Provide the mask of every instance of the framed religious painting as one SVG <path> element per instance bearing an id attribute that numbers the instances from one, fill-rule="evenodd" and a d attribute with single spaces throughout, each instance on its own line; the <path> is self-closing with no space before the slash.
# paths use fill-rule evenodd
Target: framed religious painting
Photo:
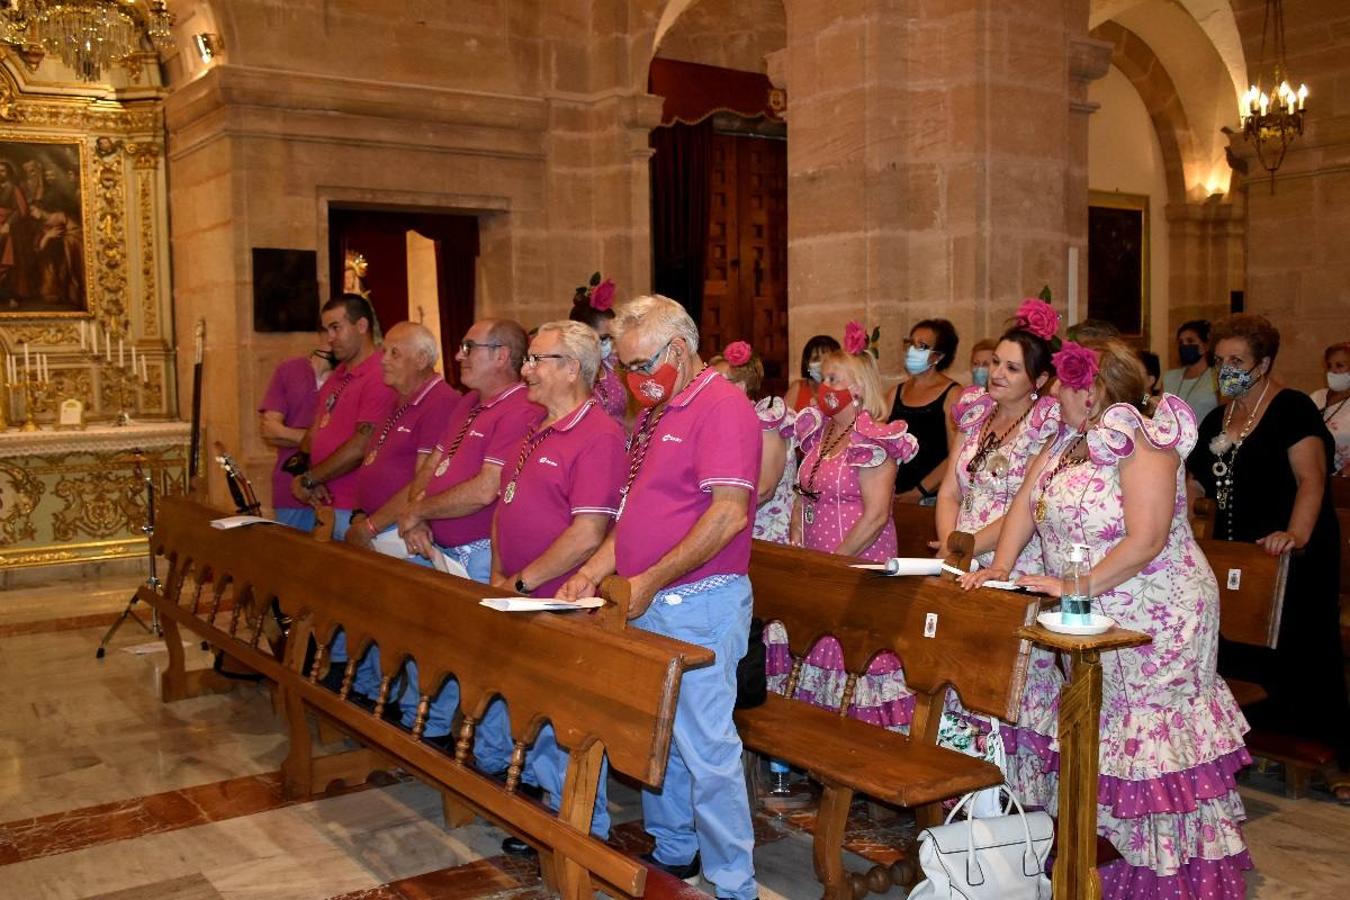
<path id="1" fill-rule="evenodd" d="M 1110 322 L 1116 326 L 1124 337 L 1143 346 L 1148 346 L 1150 255 L 1149 229 L 1150 225 L 1149 197 L 1144 195 L 1091 191 L 1089 202 L 1088 245 L 1088 317 Z"/>
<path id="2" fill-rule="evenodd" d="M 88 171 L 87 146 L 66 136 L 49 138 L 0 131 L 0 316 L 29 318 L 85 316 L 89 311 L 89 273 L 91 269 L 90 225 L 86 216 L 84 173 Z"/>

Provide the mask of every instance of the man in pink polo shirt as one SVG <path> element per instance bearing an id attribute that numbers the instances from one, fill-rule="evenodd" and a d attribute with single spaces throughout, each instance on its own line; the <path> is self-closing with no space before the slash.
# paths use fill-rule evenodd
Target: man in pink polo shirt
<path id="1" fill-rule="evenodd" d="M 334 540 L 343 540 L 356 504 L 357 470 L 366 454 L 366 443 L 377 424 L 386 421 L 398 398 L 395 391 L 383 383 L 380 351 L 373 346 L 374 315 L 368 302 L 360 295 L 346 294 L 328 301 L 321 310 L 321 319 L 337 368 L 320 391 L 317 419 L 310 429 L 309 440 L 312 468 L 294 478 L 291 487 L 294 498 L 311 505 L 330 504 L 334 509 Z"/>
<path id="2" fill-rule="evenodd" d="M 396 525 L 398 517 L 411 498 L 408 492 L 418 471 L 428 465 L 437 444 L 462 396 L 435 369 L 440 354 L 435 336 L 421 324 L 401 322 L 388 331 L 382 349 L 382 374 L 384 383 L 398 392 L 397 404 L 385 422 L 370 435 L 363 461 L 357 472 L 357 505 L 345 542 L 368 548 L 374 536 Z"/>
<path id="3" fill-rule="evenodd" d="M 513 320 L 487 319 L 475 323 L 467 332 L 458 351 L 461 381 L 470 391 L 458 405 L 428 462 L 415 480 L 410 494 L 416 499 L 407 504 L 397 523 L 411 553 L 430 557 L 432 544 L 465 567 L 471 579 L 484 583 L 489 580 L 491 559 L 489 536 L 502 469 L 525 435 L 544 416 L 543 408 L 529 401 L 519 375 L 527 343 L 525 330 Z M 458 688 L 451 681 L 432 704 L 423 735 L 429 739 L 446 737 L 458 699 Z M 509 743 L 479 758 L 479 765 L 491 772 L 506 768 L 512 748 Z M 417 699 L 410 690 L 404 697 L 404 724 L 410 727 L 415 718 Z M 416 683 L 414 667 L 410 666 L 410 683 Z"/>
<path id="4" fill-rule="evenodd" d="M 304 531 L 311 531 L 315 525 L 313 507 L 296 499 L 291 492 L 292 475 L 282 467 L 299 449 L 305 434 L 316 418 L 319 390 L 332 372 L 333 363 L 324 334 L 322 350 L 316 350 L 308 355 L 285 360 L 274 370 L 263 398 L 259 404 L 259 432 L 265 443 L 277 449 L 272 480 L 272 504 L 276 521 Z"/>
<path id="5" fill-rule="evenodd" d="M 493 523 L 492 550 L 492 584 L 523 594 L 549 598 L 603 542 L 618 507 L 618 492 L 627 469 L 623 430 L 591 394 L 601 364 L 600 339 L 590 327 L 574 320 L 541 324 L 531 344 L 522 372 L 530 400 L 546 409 L 543 421 L 524 438 L 501 472 L 500 492 Z M 552 725 L 544 725 L 529 753 L 523 779 L 542 788 L 551 809 L 558 810 L 568 758 L 558 746 Z M 606 803 L 605 776 L 602 772 L 590 830 L 602 839 L 608 836 L 610 822 Z M 488 734 L 486 716 L 477 743 L 510 746 L 509 723 L 502 717 L 497 735 Z M 502 848 L 510 853 L 529 853 L 529 845 L 509 837 Z"/>
<path id="6" fill-rule="evenodd" d="M 648 861 L 682 879 L 701 873 L 716 887 L 716 897 L 750 900 L 757 896 L 752 854 L 754 840 L 747 792 L 741 766 L 742 745 L 733 723 L 737 664 L 747 650 L 752 602 L 748 571 L 753 513 L 761 457 L 761 429 L 747 396 L 699 360 L 697 327 L 679 304 L 662 296 L 641 297 L 619 308 L 614 326 L 628 390 L 644 409 L 629 442 L 629 460 L 615 530 L 557 593 L 566 599 L 594 595 L 600 579 L 614 572 L 630 580 L 633 626 L 714 649 L 715 664 L 683 674 L 666 774 L 660 791 L 643 793 L 644 822 L 656 845 Z"/>
<path id="7" fill-rule="evenodd" d="M 357 472 L 357 504 L 344 540 L 351 545 L 369 548 L 375 535 L 396 525 L 398 515 L 406 505 L 416 472 L 429 461 L 435 445 L 461 397 L 434 368 L 440 355 L 436 339 L 426 327 L 405 321 L 394 326 L 385 336 L 381 361 L 383 382 L 398 393 L 397 405 L 388 418 L 369 437 L 363 462 Z M 371 647 L 357 671 L 352 690 L 367 697 L 377 695 L 381 677 L 379 647 Z"/>

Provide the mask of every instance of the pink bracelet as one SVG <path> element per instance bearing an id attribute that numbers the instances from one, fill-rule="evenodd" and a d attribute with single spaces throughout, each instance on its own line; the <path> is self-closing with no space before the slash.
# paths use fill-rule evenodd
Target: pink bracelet
<path id="1" fill-rule="evenodd" d="M 377 536 L 379 532 L 375 528 L 370 517 L 366 517 L 364 520 L 364 524 L 370 536 L 373 537 Z"/>

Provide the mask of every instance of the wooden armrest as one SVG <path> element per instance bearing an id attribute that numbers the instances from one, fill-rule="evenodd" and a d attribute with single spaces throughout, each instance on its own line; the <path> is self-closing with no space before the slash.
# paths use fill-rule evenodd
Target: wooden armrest
<path id="1" fill-rule="evenodd" d="M 1152 643 L 1151 637 L 1141 632 L 1131 631 L 1114 626 L 1104 633 L 1095 635 L 1067 635 L 1053 632 L 1039 625 L 1021 627 L 1018 633 L 1022 637 L 1038 645 L 1059 651 L 1068 652 L 1088 650 L 1116 650 L 1146 645 Z"/>

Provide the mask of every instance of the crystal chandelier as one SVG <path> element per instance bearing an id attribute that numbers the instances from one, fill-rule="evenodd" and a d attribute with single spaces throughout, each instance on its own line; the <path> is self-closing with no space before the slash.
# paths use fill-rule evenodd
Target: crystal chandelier
<path id="1" fill-rule="evenodd" d="M 142 37 L 148 38 L 155 51 L 163 52 L 173 47 L 171 29 L 173 18 L 165 0 L 8 0 L 0 5 L 0 42 L 13 45 L 32 66 L 45 54 L 55 55 L 83 81 L 99 81 L 104 70 L 115 64 L 133 63 L 142 50 Z"/>
<path id="2" fill-rule="evenodd" d="M 1302 82 L 1295 90 L 1288 77 L 1282 0 L 1267 0 L 1260 55 L 1254 83 L 1243 96 L 1240 106 L 1241 121 L 1246 139 L 1255 144 L 1258 157 L 1263 167 L 1271 176 L 1271 190 L 1274 191 L 1274 175 L 1281 165 L 1289 147 L 1302 132 L 1308 89 Z M 1267 47 L 1272 36 L 1273 46 L 1268 68 Z M 1269 92 L 1265 89 L 1269 72 Z"/>

